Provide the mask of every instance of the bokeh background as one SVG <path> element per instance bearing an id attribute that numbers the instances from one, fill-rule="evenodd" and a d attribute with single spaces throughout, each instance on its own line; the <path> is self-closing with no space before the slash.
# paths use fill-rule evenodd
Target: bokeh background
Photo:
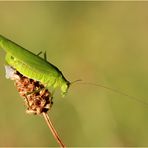
<path id="1" fill-rule="evenodd" d="M 48 59 L 51 63 L 55 64 L 64 74 L 67 79 L 72 81 L 80 78 L 88 82 L 92 82 L 115 88 L 134 96 L 139 97 L 139 99 L 148 103 L 148 65 L 148 2 L 0 2 L 0 33 L 24 47 L 35 53 L 47 50 Z M 64 143 L 68 146 L 148 146 L 148 105 L 139 102 L 119 94 L 110 91 L 103 88 L 89 85 L 76 84 L 71 87 L 67 96 L 63 99 L 59 93 L 56 94 L 53 107 L 49 114 Z M 5 62 L 4 58 L 5 54 L 1 49 L 0 54 L 0 146 L 58 146 L 41 116 L 27 115 L 25 112 L 25 108 L 22 97 L 20 98 L 12 81 L 6 79 L 4 67 Z"/>

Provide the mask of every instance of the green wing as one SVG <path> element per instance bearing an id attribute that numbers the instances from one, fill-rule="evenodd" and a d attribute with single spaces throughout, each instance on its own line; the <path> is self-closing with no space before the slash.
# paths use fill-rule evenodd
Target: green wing
<path id="1" fill-rule="evenodd" d="M 0 46 L 8 53 L 15 59 L 15 58 L 19 60 L 26 65 L 30 67 L 31 67 L 37 71 L 44 73 L 52 74 L 56 76 L 57 74 L 58 76 L 60 72 L 61 73 L 59 69 L 55 66 L 47 61 L 24 48 L 11 41 L 0 35 Z"/>

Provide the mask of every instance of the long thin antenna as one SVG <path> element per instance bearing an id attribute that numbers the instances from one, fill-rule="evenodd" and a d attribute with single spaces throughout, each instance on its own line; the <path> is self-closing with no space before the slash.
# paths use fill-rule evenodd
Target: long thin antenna
<path id="1" fill-rule="evenodd" d="M 52 123 L 47 113 L 44 112 L 42 113 L 45 120 L 48 126 L 52 133 L 58 144 L 59 144 L 61 148 L 65 148 L 65 146 L 59 136 Z"/>
<path id="2" fill-rule="evenodd" d="M 129 95 L 128 94 L 121 91 L 117 89 L 111 88 L 110 87 L 99 84 L 97 84 L 89 82 L 82 82 L 78 84 L 90 85 L 97 86 L 97 87 L 101 87 L 114 92 L 120 94 L 124 96 L 126 96 L 130 99 L 134 100 L 145 105 L 148 105 L 148 103 L 144 101 L 137 97 Z"/>
<path id="3" fill-rule="evenodd" d="M 69 83 L 72 84 L 82 81 L 82 79 L 79 79 L 75 80 Z"/>

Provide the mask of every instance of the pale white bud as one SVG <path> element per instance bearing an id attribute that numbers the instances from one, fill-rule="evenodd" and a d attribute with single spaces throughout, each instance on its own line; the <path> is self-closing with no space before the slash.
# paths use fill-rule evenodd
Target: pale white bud
<path id="1" fill-rule="evenodd" d="M 11 67 L 12 66 L 6 65 L 5 64 L 6 77 L 7 79 L 16 80 L 20 79 L 20 77 L 16 74 L 16 70 Z"/>

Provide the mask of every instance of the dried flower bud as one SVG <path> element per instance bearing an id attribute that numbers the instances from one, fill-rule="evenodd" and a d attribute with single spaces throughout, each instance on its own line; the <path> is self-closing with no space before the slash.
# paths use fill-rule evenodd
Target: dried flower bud
<path id="1" fill-rule="evenodd" d="M 16 70 L 11 67 L 7 65 L 5 66 L 6 74 L 6 78 L 8 79 L 15 80 L 19 80 L 19 76 L 16 74 Z"/>

